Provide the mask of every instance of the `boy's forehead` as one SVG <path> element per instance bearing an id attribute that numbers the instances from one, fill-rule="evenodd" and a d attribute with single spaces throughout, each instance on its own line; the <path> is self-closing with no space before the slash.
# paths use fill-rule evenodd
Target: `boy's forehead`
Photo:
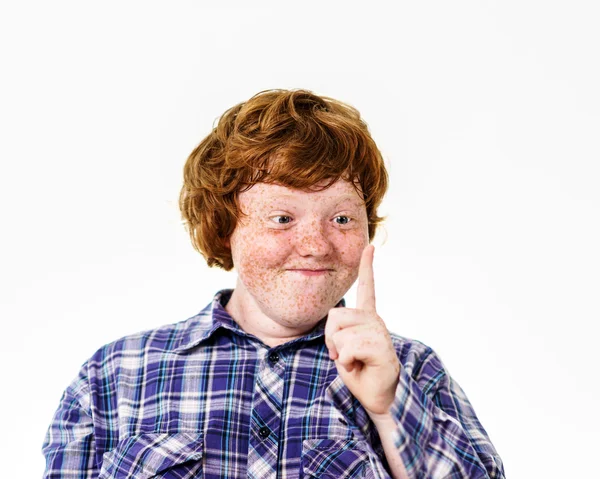
<path id="1" fill-rule="evenodd" d="M 324 189 L 318 189 L 310 191 L 293 188 L 278 184 L 264 183 L 258 183 L 240 194 L 240 198 L 245 198 L 254 202 L 258 201 L 287 200 L 293 201 L 312 200 L 335 202 L 352 201 L 359 204 L 363 204 L 363 200 L 355 188 L 350 182 L 343 180 L 338 180 L 328 188 Z"/>

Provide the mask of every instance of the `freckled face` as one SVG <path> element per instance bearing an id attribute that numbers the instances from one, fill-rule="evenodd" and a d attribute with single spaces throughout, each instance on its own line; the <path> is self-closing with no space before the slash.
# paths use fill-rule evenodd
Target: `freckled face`
<path id="1" fill-rule="evenodd" d="M 238 302 L 246 303 L 244 309 L 256 309 L 280 325 L 293 328 L 315 324 L 341 299 L 357 278 L 362 251 L 368 244 L 368 224 L 365 204 L 350 182 L 339 180 L 326 190 L 306 192 L 277 185 L 260 183 L 239 194 L 239 206 L 246 215 L 239 221 L 230 239 L 230 243 L 234 265 L 238 273 L 236 292 Z"/>

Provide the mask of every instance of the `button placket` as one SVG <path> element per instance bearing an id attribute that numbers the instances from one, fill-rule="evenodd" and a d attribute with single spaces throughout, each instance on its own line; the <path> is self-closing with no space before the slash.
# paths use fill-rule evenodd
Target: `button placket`
<path id="1" fill-rule="evenodd" d="M 248 477 L 254 477 L 277 478 L 279 449 L 280 445 L 278 440 L 280 433 L 285 372 L 285 363 L 278 352 L 262 349 L 255 381 L 251 415 L 251 427 L 254 431 L 250 436 L 248 455 Z"/>

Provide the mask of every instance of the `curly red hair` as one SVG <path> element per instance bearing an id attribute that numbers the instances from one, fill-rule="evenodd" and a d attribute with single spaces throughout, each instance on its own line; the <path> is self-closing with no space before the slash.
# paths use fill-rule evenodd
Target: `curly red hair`
<path id="1" fill-rule="evenodd" d="M 367 126 L 356 109 L 342 102 L 326 97 L 318 96 L 307 90 L 269 90 L 261 92 L 226 111 L 211 132 L 190 154 L 184 168 L 184 183 L 180 193 L 179 204 L 183 220 L 195 249 L 201 253 L 209 265 L 231 270 L 234 266 L 228 241 L 241 214 L 237 200 L 238 193 L 259 182 L 273 183 L 300 189 L 326 188 L 339 179 L 351 181 L 364 199 L 368 218 L 369 240 L 373 240 L 378 225 L 384 220 L 376 214 L 387 189 L 388 177 L 382 156 L 370 134 Z"/>

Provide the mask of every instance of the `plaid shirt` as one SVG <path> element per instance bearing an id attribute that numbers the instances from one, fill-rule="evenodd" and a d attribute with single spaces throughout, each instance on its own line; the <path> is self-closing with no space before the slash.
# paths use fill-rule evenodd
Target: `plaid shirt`
<path id="1" fill-rule="evenodd" d="M 390 478 L 378 433 L 363 407 L 342 383 L 324 345 L 324 320 L 307 335 L 271 349 L 242 330 L 223 308 L 232 292 L 224 289 L 201 313 L 183 322 L 123 338 L 100 349 L 83 367 L 79 375 L 65 392 L 48 431 L 43 448 L 47 464 L 44 478 L 93 478 L 287 478 L 308 477 L 341 478 Z M 435 353 L 422 343 L 391 335 L 402 367 L 392 412 L 397 421 L 394 443 L 411 478 L 504 478 L 503 465 L 461 388 L 454 382 Z"/>

